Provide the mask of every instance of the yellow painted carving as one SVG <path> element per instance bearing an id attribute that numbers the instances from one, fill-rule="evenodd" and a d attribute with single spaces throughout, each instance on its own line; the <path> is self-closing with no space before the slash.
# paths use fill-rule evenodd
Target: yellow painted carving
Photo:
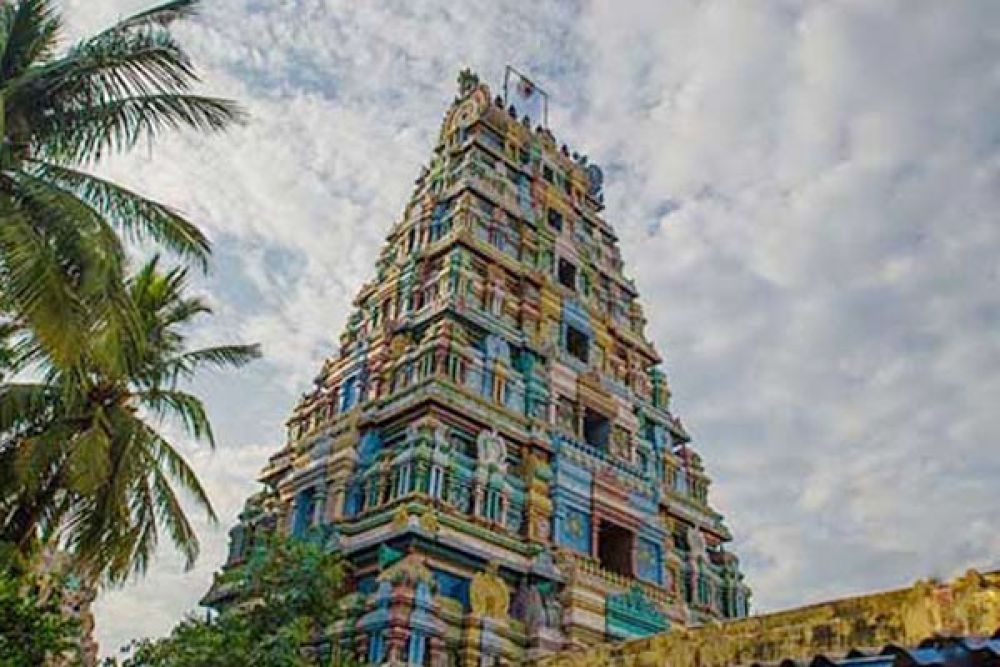
<path id="1" fill-rule="evenodd" d="M 395 360 L 404 353 L 410 345 L 410 341 L 408 336 L 404 334 L 397 334 L 392 339 L 390 345 L 390 357 Z"/>
<path id="2" fill-rule="evenodd" d="M 433 574 L 426 564 L 426 559 L 418 554 L 411 553 L 378 575 L 378 581 L 388 581 L 396 585 L 401 584 L 415 586 L 419 583 L 432 584 L 433 580 Z"/>
<path id="3" fill-rule="evenodd" d="M 492 561 L 485 572 L 478 573 L 473 576 L 470 589 L 470 600 L 473 613 L 479 616 L 501 619 L 506 619 L 509 602 L 509 591 L 506 584 L 498 573 L 498 565 Z"/>
<path id="4" fill-rule="evenodd" d="M 426 532 L 437 533 L 440 528 L 440 525 L 436 515 L 434 512 L 426 512 L 420 517 L 419 524 Z"/>
<path id="5" fill-rule="evenodd" d="M 392 524 L 394 528 L 399 529 L 405 528 L 408 524 L 409 520 L 409 513 L 405 505 L 400 507 L 393 516 Z"/>

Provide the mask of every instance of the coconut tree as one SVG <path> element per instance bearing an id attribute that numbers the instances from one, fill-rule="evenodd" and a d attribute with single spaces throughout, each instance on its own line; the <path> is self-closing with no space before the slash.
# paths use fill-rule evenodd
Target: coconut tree
<path id="1" fill-rule="evenodd" d="M 85 307 L 81 292 L 104 291 L 106 316 L 127 317 L 119 302 L 124 252 L 121 239 L 151 241 L 187 260 L 205 264 L 210 245 L 201 231 L 173 209 L 87 171 L 109 155 L 132 149 L 141 139 L 153 140 L 164 131 L 187 127 L 210 132 L 224 129 L 242 117 L 234 103 L 192 93 L 197 77 L 189 58 L 168 30 L 172 22 L 195 13 L 198 0 L 176 0 L 124 19 L 93 36 L 63 49 L 60 17 L 53 0 L 18 0 L 0 4 L 0 309 L 29 325 L 57 363 L 71 364 L 95 320 Z"/>
<path id="2" fill-rule="evenodd" d="M 88 572 L 114 582 L 146 568 L 162 529 L 191 565 L 198 552 L 198 541 L 178 496 L 179 489 L 214 520 L 215 514 L 203 487 L 162 427 L 173 421 L 192 438 L 214 444 L 210 423 L 201 400 L 183 387 L 202 368 L 237 368 L 258 356 L 257 346 L 231 345 L 188 350 L 184 327 L 211 310 L 201 298 L 187 296 L 188 269 L 159 270 L 159 259 L 154 258 L 127 281 L 125 294 L 136 315 L 141 336 L 123 335 L 116 321 L 97 317 L 75 364 L 69 367 L 50 363 L 28 336 L 16 346 L 18 364 L 41 364 L 44 376 L 40 382 L 7 383 L 0 390 L 0 474 L 9 478 L 0 482 L 0 539 L 27 548 L 36 540 L 54 541 L 69 551 Z"/>

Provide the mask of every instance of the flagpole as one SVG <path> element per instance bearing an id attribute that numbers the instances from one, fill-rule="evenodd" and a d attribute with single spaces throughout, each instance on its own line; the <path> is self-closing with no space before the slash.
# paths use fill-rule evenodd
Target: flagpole
<path id="1" fill-rule="evenodd" d="M 509 106 L 510 102 L 508 92 L 511 72 L 522 80 L 530 83 L 533 88 L 542 98 L 542 115 L 541 124 L 544 128 L 548 129 L 548 93 L 542 89 L 533 81 L 509 64 L 505 66 L 503 103 L 505 108 Z"/>

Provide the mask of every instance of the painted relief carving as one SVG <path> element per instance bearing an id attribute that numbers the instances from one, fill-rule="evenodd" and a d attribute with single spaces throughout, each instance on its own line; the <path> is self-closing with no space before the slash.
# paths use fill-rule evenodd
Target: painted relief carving
<path id="1" fill-rule="evenodd" d="M 439 522 L 435 513 L 428 511 L 422 515 L 419 521 L 419 526 L 426 531 L 433 534 L 437 533 L 440 528 Z"/>
<path id="2" fill-rule="evenodd" d="M 693 557 L 707 558 L 707 545 L 704 536 L 700 530 L 692 527 L 687 529 L 687 537 Z"/>
<path id="3" fill-rule="evenodd" d="M 394 514 L 392 524 L 395 529 L 404 529 L 409 523 L 409 513 L 405 506 L 401 506 Z"/>
<path id="4" fill-rule="evenodd" d="M 477 453 L 479 464 L 487 466 L 492 466 L 505 471 L 507 454 L 506 445 L 503 439 L 495 429 L 490 431 L 482 431 L 477 438 Z"/>
<path id="5" fill-rule="evenodd" d="M 630 435 L 628 431 L 618 426 L 612 428 L 611 439 L 611 452 L 613 456 L 626 461 L 631 461 L 632 457 Z"/>
<path id="6" fill-rule="evenodd" d="M 509 591 L 507 585 L 499 575 L 496 563 L 491 563 L 486 571 L 475 574 L 472 579 L 470 594 L 470 600 L 473 613 L 479 616 L 501 619 L 506 618 L 509 604 Z"/>

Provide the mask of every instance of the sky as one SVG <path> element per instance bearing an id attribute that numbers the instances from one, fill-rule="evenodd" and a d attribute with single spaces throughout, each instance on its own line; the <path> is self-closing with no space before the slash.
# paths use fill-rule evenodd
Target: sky
<path id="1" fill-rule="evenodd" d="M 101 166 L 103 172 L 183 210 L 209 234 L 215 245 L 214 269 L 197 283 L 217 314 L 191 333 L 199 343 L 260 342 L 266 358 L 246 371 L 207 376 L 196 387 L 207 399 L 220 443 L 215 451 L 177 438 L 206 485 L 222 520 L 217 527 L 198 521 L 204 552 L 192 572 L 166 547 L 144 578 L 102 595 L 96 604 L 97 637 L 108 655 L 134 637 L 162 635 L 196 604 L 224 557 L 226 534 L 267 455 L 281 445 L 283 420 L 335 345 L 355 291 L 373 275 L 374 260 L 391 223 L 399 218 L 421 166 L 428 160 L 460 69 L 469 65 L 496 88 L 508 63 L 529 74 L 550 95 L 550 125 L 557 138 L 605 168 L 608 219 L 620 236 L 627 273 L 635 278 L 649 322 L 648 334 L 664 355 L 678 413 L 692 433 L 714 481 L 710 499 L 726 516 L 759 612 L 1000 565 L 1000 415 L 1000 58 L 1000 2 L 623 0 L 558 2 L 469 1 L 207 0 L 201 17 L 176 29 L 204 76 L 204 91 L 240 100 L 252 118 L 244 127 L 216 136 L 175 135 Z M 150 3 L 136 0 L 63 0 L 69 33 L 80 36 Z"/>

